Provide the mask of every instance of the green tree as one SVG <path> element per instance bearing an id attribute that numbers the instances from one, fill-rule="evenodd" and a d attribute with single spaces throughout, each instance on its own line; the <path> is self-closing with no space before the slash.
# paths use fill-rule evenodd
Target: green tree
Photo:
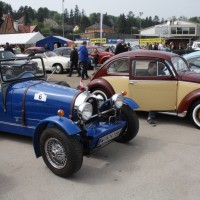
<path id="1" fill-rule="evenodd" d="M 64 12 L 64 22 L 68 24 L 70 20 L 69 13 L 67 9 L 65 9 Z"/>
<path id="2" fill-rule="evenodd" d="M 194 17 L 193 17 L 188 20 L 195 23 L 200 23 L 200 17 L 196 17 L 198 16 Z"/>
<path id="3" fill-rule="evenodd" d="M 127 20 L 124 14 L 121 14 L 118 19 L 116 28 L 116 32 L 122 34 L 129 33 L 127 32 L 131 33 L 130 32 L 128 29 L 127 24 Z"/>
<path id="4" fill-rule="evenodd" d="M 76 4 L 74 14 L 74 25 L 79 25 L 80 23 L 81 15 L 78 7 Z"/>
<path id="5" fill-rule="evenodd" d="M 74 25 L 74 12 L 71 8 L 70 13 L 69 24 L 72 25 Z"/>
<path id="6" fill-rule="evenodd" d="M 108 25 L 106 26 L 112 27 L 113 25 L 111 21 L 109 15 L 108 17 L 107 13 L 103 15 L 103 24 Z"/>
<path id="7" fill-rule="evenodd" d="M 39 22 L 43 22 L 45 18 L 49 18 L 49 13 L 51 12 L 47 9 L 49 8 L 44 7 L 46 8 L 39 8 L 37 12 L 37 16 L 36 14 L 37 18 L 37 19 Z"/>
<path id="8" fill-rule="evenodd" d="M 93 13 L 89 15 L 89 17 L 91 24 L 100 23 L 100 13 Z"/>
<path id="9" fill-rule="evenodd" d="M 85 29 L 85 28 L 89 27 L 91 25 L 90 21 L 88 17 L 84 15 L 84 16 L 81 17 L 80 24 L 80 28 L 83 32 Z"/>

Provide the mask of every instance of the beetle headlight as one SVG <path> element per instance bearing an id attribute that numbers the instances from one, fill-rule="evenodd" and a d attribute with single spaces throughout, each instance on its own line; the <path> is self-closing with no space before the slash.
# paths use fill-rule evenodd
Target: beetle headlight
<path id="1" fill-rule="evenodd" d="M 124 96 L 121 94 L 114 94 L 111 98 L 112 105 L 116 108 L 119 109 L 123 106 Z"/>
<path id="2" fill-rule="evenodd" d="M 91 104 L 86 102 L 82 103 L 82 104 L 78 106 L 78 113 L 82 120 L 86 121 L 90 119 L 92 115 L 93 111 L 93 108 Z"/>

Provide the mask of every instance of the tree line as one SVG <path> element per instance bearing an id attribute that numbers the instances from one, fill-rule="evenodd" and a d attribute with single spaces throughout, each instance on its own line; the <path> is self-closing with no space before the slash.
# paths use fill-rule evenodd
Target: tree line
<path id="1" fill-rule="evenodd" d="M 11 5 L 4 2 L 0 1 L 0 25 L 2 22 L 2 18 L 3 14 L 10 13 L 15 21 L 24 16 L 24 25 L 37 25 L 43 34 L 52 34 L 56 32 L 62 32 L 62 26 L 63 20 L 66 25 L 78 26 L 81 28 L 74 33 L 76 34 L 84 32 L 85 28 L 89 27 L 89 26 L 100 22 L 100 13 L 91 13 L 88 17 L 85 13 L 84 9 L 80 10 L 79 9 L 77 4 L 74 9 L 65 9 L 63 14 L 56 11 L 52 11 L 45 7 L 43 8 L 41 7 L 37 10 L 31 8 L 27 6 L 21 6 L 17 11 L 12 9 Z M 135 34 L 139 33 L 140 27 L 145 28 L 163 23 L 167 20 L 163 18 L 161 20 L 156 14 L 154 17 L 150 16 L 145 18 L 141 18 L 137 15 L 136 15 L 130 10 L 127 15 L 121 14 L 118 16 L 108 15 L 107 13 L 103 14 L 103 24 L 114 28 L 114 33 L 125 34 Z M 50 26 L 48 27 L 44 25 L 44 19 L 50 19 L 57 24 L 58 24 L 58 28 Z M 193 17 L 188 19 L 184 16 L 180 16 L 179 19 L 183 20 L 192 21 L 190 22 L 200 23 L 200 17 Z M 65 32 L 70 34 L 73 31 L 70 29 L 66 29 Z M 174 15 L 171 19 L 175 20 L 177 19 Z"/>

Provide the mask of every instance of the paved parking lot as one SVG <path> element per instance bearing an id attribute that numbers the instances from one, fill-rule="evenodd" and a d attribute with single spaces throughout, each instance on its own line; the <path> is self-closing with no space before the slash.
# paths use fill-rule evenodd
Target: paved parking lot
<path id="1" fill-rule="evenodd" d="M 162 114 L 158 114 L 158 125 L 155 127 L 150 126 L 146 121 L 147 113 L 138 113 L 140 124 L 140 129 L 138 134 L 134 140 L 127 144 L 112 143 L 89 157 L 84 157 L 83 165 L 79 172 L 69 179 L 65 179 L 55 176 L 46 166 L 41 158 L 36 160 L 32 146 L 32 142 L 30 138 L 14 135 L 9 135 L 4 133 L 0 133 L 0 200 L 51 200 L 55 199 L 64 200 L 98 200 L 102 199 L 115 200 L 193 200 L 199 200 L 200 192 L 200 159 L 199 155 L 200 149 L 200 130 L 196 129 L 185 119 Z M 79 81 L 75 73 L 73 78 L 69 78 L 65 74 L 61 75 L 53 75 L 49 81 L 57 81 L 66 80 L 72 87 L 76 87 Z"/>

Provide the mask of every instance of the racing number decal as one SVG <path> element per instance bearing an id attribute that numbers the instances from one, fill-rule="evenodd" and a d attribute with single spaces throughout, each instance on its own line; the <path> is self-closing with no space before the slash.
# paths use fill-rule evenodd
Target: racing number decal
<path id="1" fill-rule="evenodd" d="M 45 102 L 47 98 L 47 97 L 48 96 L 43 93 L 36 93 L 34 97 L 34 100 L 44 101 Z"/>

